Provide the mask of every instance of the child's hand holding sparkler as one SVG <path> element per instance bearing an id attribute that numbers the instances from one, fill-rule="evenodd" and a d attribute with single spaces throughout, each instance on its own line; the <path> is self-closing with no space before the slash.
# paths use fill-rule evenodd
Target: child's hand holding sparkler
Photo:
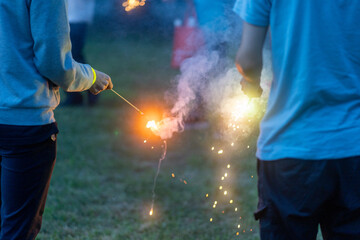
<path id="1" fill-rule="evenodd" d="M 246 96 L 247 95 L 250 98 L 257 98 L 261 96 L 263 91 L 261 87 L 260 88 L 260 83 L 250 82 L 244 79 L 240 82 L 240 83 L 242 87 L 242 90 Z"/>
<path id="2" fill-rule="evenodd" d="M 96 95 L 101 92 L 105 90 L 111 90 L 113 87 L 113 85 L 110 77 L 106 74 L 102 72 L 95 70 L 94 71 L 96 75 L 96 79 L 95 82 L 89 90 L 92 94 Z"/>

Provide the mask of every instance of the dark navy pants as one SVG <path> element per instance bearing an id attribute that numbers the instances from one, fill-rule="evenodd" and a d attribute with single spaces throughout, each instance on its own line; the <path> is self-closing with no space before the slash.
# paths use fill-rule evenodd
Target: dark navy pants
<path id="1" fill-rule="evenodd" d="M 264 161 L 258 160 L 258 171 L 259 179 L 258 183 L 259 197 L 258 209 L 255 213 L 255 218 L 260 220 L 261 240 L 315 240 L 320 225 L 324 240 L 355 240 L 360 239 L 360 157 L 351 158 L 332 160 L 308 160 L 286 159 L 274 161 Z"/>
<path id="2" fill-rule="evenodd" d="M 8 127 L 0 126 L 0 140 L 1 186 L 0 190 L 1 196 L 1 225 L 0 240 L 30 240 L 34 239 L 40 230 L 48 189 L 56 157 L 56 138 L 54 132 L 58 132 L 56 126 L 38 128 L 42 131 L 37 131 L 36 128 L 28 127 Z M 4 136 L 8 137 L 6 142 Z M 23 140 L 19 137 L 23 135 Z M 33 136 L 36 132 L 40 133 Z M 41 137 L 46 139 L 39 139 Z M 32 138 L 32 141 L 28 141 Z"/>

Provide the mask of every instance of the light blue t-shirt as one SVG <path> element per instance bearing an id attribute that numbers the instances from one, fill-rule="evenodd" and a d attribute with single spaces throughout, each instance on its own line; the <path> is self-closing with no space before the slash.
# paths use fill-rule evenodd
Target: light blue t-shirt
<path id="1" fill-rule="evenodd" d="M 272 56 L 274 77 L 268 102 L 267 110 L 261 125 L 261 130 L 258 142 L 257 157 L 262 160 L 275 160 L 285 158 L 291 158 L 315 160 L 326 159 L 336 159 L 355 156 L 360 156 L 360 0 L 334 0 L 330 1 L 314 0 L 241 0 L 242 4 L 237 4 L 234 10 L 248 23 L 259 26 L 270 26 L 272 41 Z"/>

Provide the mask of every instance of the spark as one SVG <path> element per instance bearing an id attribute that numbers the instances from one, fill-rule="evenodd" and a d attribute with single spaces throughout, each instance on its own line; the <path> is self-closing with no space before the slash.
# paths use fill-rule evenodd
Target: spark
<path id="1" fill-rule="evenodd" d="M 153 214 L 153 209 L 152 207 L 149 213 L 150 216 L 154 215 Z"/>
<path id="2" fill-rule="evenodd" d="M 231 143 L 231 146 L 234 146 L 234 143 Z"/>
<path id="3" fill-rule="evenodd" d="M 239 223 L 237 227 L 239 230 L 241 227 L 241 225 Z"/>
<path id="4" fill-rule="evenodd" d="M 252 174 L 251 178 L 255 177 L 253 176 Z"/>
<path id="5" fill-rule="evenodd" d="M 207 199 L 209 196 L 209 194 L 208 194 L 205 195 Z"/>
<path id="6" fill-rule="evenodd" d="M 226 173 L 225 172 L 224 177 L 227 177 L 229 175 Z"/>
<path id="7" fill-rule="evenodd" d="M 233 200 L 232 200 L 229 201 L 231 205 L 233 202 Z"/>
<path id="8" fill-rule="evenodd" d="M 227 195 L 228 192 L 226 191 L 224 191 L 224 195 Z"/>
<path id="9" fill-rule="evenodd" d="M 216 206 L 217 202 L 217 201 L 215 201 L 214 203 Z"/>
<path id="10" fill-rule="evenodd" d="M 212 152 L 215 148 L 213 147 L 211 148 Z"/>
<path id="11" fill-rule="evenodd" d="M 219 186 L 219 190 L 222 190 L 223 187 L 221 186 Z"/>
<path id="12" fill-rule="evenodd" d="M 239 232 L 237 232 L 236 235 L 239 236 Z"/>
<path id="13" fill-rule="evenodd" d="M 222 182 L 225 178 L 223 177 L 221 178 Z"/>
<path id="14" fill-rule="evenodd" d="M 228 170 L 230 168 L 230 164 L 228 164 L 227 166 Z"/>
<path id="15" fill-rule="evenodd" d="M 210 222 L 214 221 L 213 220 L 213 218 L 210 218 Z"/>
<path id="16" fill-rule="evenodd" d="M 183 184 L 187 184 L 187 181 L 186 180 L 182 181 L 185 183 Z"/>
<path id="17" fill-rule="evenodd" d="M 218 151 L 219 156 L 221 154 L 223 154 L 223 150 L 222 149 Z"/>
<path id="18" fill-rule="evenodd" d="M 238 208 L 235 208 L 235 212 L 239 211 L 238 210 Z"/>
<path id="19" fill-rule="evenodd" d="M 175 174 L 173 173 L 171 174 L 172 178 L 175 178 Z"/>
<path id="20" fill-rule="evenodd" d="M 249 149 L 250 147 L 248 144 L 247 148 Z"/>
<path id="21" fill-rule="evenodd" d="M 144 143 L 147 143 L 147 140 L 144 140 Z"/>

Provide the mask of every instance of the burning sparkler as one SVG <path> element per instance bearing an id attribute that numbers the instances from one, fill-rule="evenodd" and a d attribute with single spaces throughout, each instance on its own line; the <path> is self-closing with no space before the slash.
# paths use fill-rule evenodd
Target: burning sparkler
<path id="1" fill-rule="evenodd" d="M 218 143 L 210 148 L 218 158 L 221 158 L 221 163 L 223 171 L 219 178 L 219 183 L 218 190 L 220 194 L 218 200 L 212 199 L 212 207 L 215 211 L 219 211 L 223 214 L 225 214 L 226 210 L 230 208 L 232 213 L 236 214 L 240 211 L 236 201 L 233 197 L 231 186 L 231 174 L 230 169 L 232 169 L 231 164 L 225 159 L 229 156 L 229 152 L 234 149 L 235 144 L 239 138 L 249 135 L 253 129 L 251 125 L 256 120 L 260 119 L 262 115 L 260 111 L 262 102 L 261 100 L 251 99 L 244 95 L 240 95 L 233 97 L 222 100 L 222 108 L 220 111 L 224 123 L 221 128 L 223 133 L 222 140 L 226 140 L 226 145 L 215 147 Z M 241 217 L 236 219 L 234 226 L 237 226 L 237 230 L 239 229 L 242 223 L 240 222 L 242 218 Z M 245 145 L 244 149 L 250 149 L 250 145 Z M 235 231 L 236 236 L 240 235 L 239 231 Z"/>
<path id="2" fill-rule="evenodd" d="M 124 10 L 128 12 L 140 6 L 144 6 L 146 2 L 146 0 L 127 0 L 121 5 L 126 9 Z"/>

